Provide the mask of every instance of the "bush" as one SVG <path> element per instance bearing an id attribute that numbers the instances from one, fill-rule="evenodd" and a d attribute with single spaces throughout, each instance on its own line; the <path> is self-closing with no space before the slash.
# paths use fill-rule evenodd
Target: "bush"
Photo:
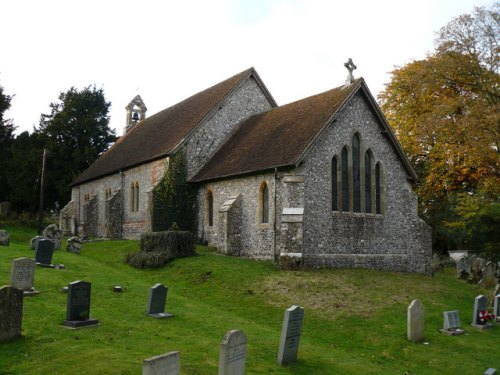
<path id="1" fill-rule="evenodd" d="M 143 233 L 140 238 L 140 253 L 129 253 L 126 258 L 127 263 L 132 266 L 138 268 L 155 268 L 163 266 L 169 261 L 176 258 L 196 255 L 193 235 L 187 231 L 168 231 L 164 232 Z"/>

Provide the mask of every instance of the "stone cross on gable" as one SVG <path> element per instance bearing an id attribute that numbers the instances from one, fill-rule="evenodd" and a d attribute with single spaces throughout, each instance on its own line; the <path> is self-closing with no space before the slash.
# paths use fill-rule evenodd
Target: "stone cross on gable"
<path id="1" fill-rule="evenodd" d="M 353 63 L 352 58 L 349 58 L 348 60 L 344 65 L 348 70 L 349 71 L 345 84 L 347 86 L 351 84 L 353 82 L 354 78 L 353 73 L 352 75 L 353 70 L 357 69 L 357 66 Z"/>

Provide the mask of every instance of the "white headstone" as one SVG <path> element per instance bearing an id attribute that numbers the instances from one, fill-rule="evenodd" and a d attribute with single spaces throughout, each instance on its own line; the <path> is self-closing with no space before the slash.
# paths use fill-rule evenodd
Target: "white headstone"
<path id="1" fill-rule="evenodd" d="M 407 337 L 409 341 L 416 342 L 422 341 L 424 338 L 424 306 L 419 300 L 415 299 L 411 303 L 408 307 L 407 314 Z"/>
<path id="2" fill-rule="evenodd" d="M 143 361 L 142 371 L 142 375 L 180 375 L 180 351 L 173 351 L 164 354 L 148 358 Z"/>
<path id="3" fill-rule="evenodd" d="M 224 339 L 220 345 L 219 362 L 219 368 L 218 375 L 244 375 L 245 371 L 246 355 L 246 337 L 243 331 L 239 330 L 231 330 L 225 335 Z"/>
<path id="4" fill-rule="evenodd" d="M 34 278 L 36 263 L 34 259 L 31 259 L 24 257 L 16 259 L 12 260 L 11 280 L 10 285 L 16 288 L 21 289 L 27 293 L 39 293 L 34 290 Z"/>
<path id="5" fill-rule="evenodd" d="M 285 314 L 283 322 L 279 349 L 277 362 L 281 365 L 286 365 L 296 361 L 297 357 L 304 314 L 304 308 L 294 305 L 285 311 Z"/>

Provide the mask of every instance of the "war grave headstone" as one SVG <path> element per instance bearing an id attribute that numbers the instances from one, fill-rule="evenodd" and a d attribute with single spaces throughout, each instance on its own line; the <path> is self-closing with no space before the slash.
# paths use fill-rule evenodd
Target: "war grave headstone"
<path id="1" fill-rule="evenodd" d="M 143 361 L 142 370 L 142 375 L 180 375 L 180 351 L 173 351 L 164 354 L 148 358 Z"/>
<path id="2" fill-rule="evenodd" d="M 279 348 L 277 362 L 281 365 L 286 365 L 296 361 L 297 357 L 304 314 L 304 308 L 294 305 L 285 311 Z"/>
<path id="3" fill-rule="evenodd" d="M 10 286 L 23 290 L 24 296 L 32 296 L 41 293 L 34 288 L 34 277 L 36 264 L 35 260 L 24 257 L 12 260 L 12 265 Z"/>
<path id="4" fill-rule="evenodd" d="M 414 342 L 421 342 L 424 338 L 424 306 L 419 300 L 415 299 L 411 303 L 408 307 L 407 312 L 407 337 L 409 341 Z"/>
<path id="5" fill-rule="evenodd" d="M 90 318 L 91 283 L 83 281 L 75 281 L 68 284 L 67 310 L 66 317 L 66 321 L 65 319 L 62 325 L 73 328 L 78 328 L 91 326 L 99 324 L 98 320 Z"/>
<path id="6" fill-rule="evenodd" d="M 17 337 L 21 336 L 23 307 L 23 290 L 7 285 L 0 287 L 0 342 L 8 341 Z"/>
<path id="7" fill-rule="evenodd" d="M 451 311 L 447 311 L 443 312 L 444 321 L 443 328 L 439 331 L 446 335 L 452 336 L 461 335 L 466 332 L 460 328 L 460 321 L 457 309 Z"/>
<path id="8" fill-rule="evenodd" d="M 9 246 L 10 241 L 10 237 L 7 231 L 3 230 L 0 230 L 0 246 Z"/>
<path id="9" fill-rule="evenodd" d="M 495 314 L 496 318 L 495 318 L 497 322 L 500 322 L 500 294 L 497 294 L 494 298 L 494 307 L 493 314 Z"/>
<path id="10" fill-rule="evenodd" d="M 172 314 L 165 312 L 165 308 L 167 297 L 168 288 L 161 284 L 162 283 L 158 283 L 151 287 L 150 290 L 148 301 L 146 309 L 146 315 L 157 318 L 168 318 L 173 316 Z"/>
<path id="11" fill-rule="evenodd" d="M 52 258 L 54 250 L 54 244 L 51 240 L 42 239 L 37 242 L 35 253 L 35 260 L 37 265 L 48 268 L 55 268 L 55 266 L 52 262 Z"/>
<path id="12" fill-rule="evenodd" d="M 485 295 L 480 295 L 475 298 L 474 303 L 472 322 L 471 326 L 477 329 L 482 329 L 480 330 L 488 329 L 493 327 L 493 325 L 485 321 L 481 321 L 480 316 L 480 312 L 488 310 L 488 299 Z"/>
<path id="13" fill-rule="evenodd" d="M 244 332 L 240 330 L 230 330 L 225 336 L 220 345 L 219 358 L 219 366 L 218 375 L 244 375 L 245 371 L 246 357 L 246 345 L 247 341 Z"/>

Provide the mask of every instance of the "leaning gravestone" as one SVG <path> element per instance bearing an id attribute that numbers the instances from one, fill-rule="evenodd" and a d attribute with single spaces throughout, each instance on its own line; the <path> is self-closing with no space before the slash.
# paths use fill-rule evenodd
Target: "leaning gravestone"
<path id="1" fill-rule="evenodd" d="M 173 351 L 165 354 L 148 358 L 143 361 L 142 371 L 142 375 L 180 375 L 180 351 Z"/>
<path id="2" fill-rule="evenodd" d="M 245 371 L 246 355 L 246 337 L 243 331 L 239 330 L 230 330 L 225 336 L 220 346 L 219 359 L 219 366 L 218 375 L 244 375 Z"/>
<path id="3" fill-rule="evenodd" d="M 444 319 L 443 328 L 439 331 L 446 335 L 452 336 L 461 335 L 465 333 L 463 329 L 460 328 L 460 321 L 458 311 L 454 310 L 450 311 L 445 311 L 443 314 Z"/>
<path id="4" fill-rule="evenodd" d="M 483 329 L 488 329 L 493 327 L 492 325 L 486 322 L 481 322 L 479 317 L 479 313 L 482 311 L 487 311 L 488 309 L 488 299 L 485 295 L 480 295 L 475 298 L 474 305 L 472 322 L 471 326 L 478 329 L 485 330 Z"/>
<path id="5" fill-rule="evenodd" d="M 37 245 L 39 240 L 46 239 L 42 236 L 36 236 L 32 238 L 31 237 L 30 243 L 30 247 L 32 250 L 36 250 Z"/>
<path id="6" fill-rule="evenodd" d="M 96 325 L 100 322 L 95 319 L 90 319 L 91 283 L 83 281 L 76 281 L 69 284 L 68 285 L 67 310 L 66 319 L 63 323 L 67 327 L 78 328 Z"/>
<path id="7" fill-rule="evenodd" d="M 285 311 L 280 342 L 277 362 L 281 365 L 286 365 L 296 361 L 297 357 L 304 314 L 304 308 L 294 305 Z"/>
<path id="8" fill-rule="evenodd" d="M 52 258 L 54 250 L 54 244 L 51 240 L 42 239 L 38 241 L 37 246 L 35 252 L 35 256 L 36 264 L 43 267 L 52 268 L 56 267 L 52 263 Z"/>
<path id="9" fill-rule="evenodd" d="M 157 284 L 150 288 L 150 291 L 146 311 L 146 315 L 157 318 L 168 318 L 173 316 L 172 314 L 165 312 L 165 308 L 167 297 L 168 288 L 158 282 Z"/>
<path id="10" fill-rule="evenodd" d="M 407 312 L 407 337 L 409 341 L 416 342 L 421 342 L 424 338 L 424 306 L 419 300 L 415 299 L 411 303 L 408 307 Z"/>
<path id="11" fill-rule="evenodd" d="M 24 296 L 30 296 L 35 295 L 41 293 L 34 289 L 34 277 L 36 264 L 35 260 L 24 257 L 16 259 L 15 258 L 12 262 L 11 279 L 10 286 L 23 290 Z"/>
<path id="12" fill-rule="evenodd" d="M 0 342 L 4 342 L 12 339 L 21 336 L 23 305 L 23 290 L 9 286 L 2 286 L 0 289 Z"/>
<path id="13" fill-rule="evenodd" d="M 9 246 L 10 238 L 9 233 L 4 230 L 0 230 L 0 246 Z"/>
<path id="14" fill-rule="evenodd" d="M 494 308 L 493 313 L 496 317 L 496 321 L 499 322 L 500 322 L 500 294 L 499 294 L 494 297 Z"/>
<path id="15" fill-rule="evenodd" d="M 42 235 L 43 233 L 44 238 L 51 240 L 54 244 L 56 249 L 60 249 L 61 247 L 61 242 L 62 232 L 58 227 L 56 224 L 50 224 L 44 229 Z"/>

